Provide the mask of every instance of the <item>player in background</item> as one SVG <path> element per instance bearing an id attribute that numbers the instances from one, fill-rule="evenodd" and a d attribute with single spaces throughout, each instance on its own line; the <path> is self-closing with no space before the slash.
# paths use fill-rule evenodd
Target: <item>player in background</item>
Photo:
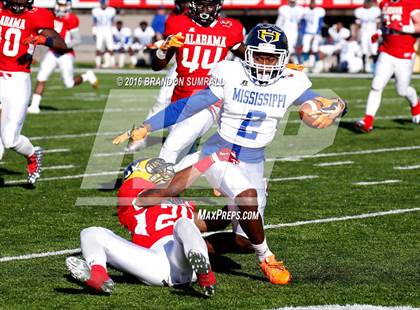
<path id="1" fill-rule="evenodd" d="M 251 30 L 246 41 L 245 60 L 241 62 L 233 61 L 221 61 L 212 70 L 212 80 L 222 79 L 223 83 L 210 84 L 207 88 L 196 93 L 190 97 L 181 99 L 169 105 L 165 110 L 146 120 L 142 125 L 115 138 L 112 143 L 117 144 L 125 142 L 130 137 L 135 140 L 144 138 L 150 132 L 181 122 L 221 100 L 222 107 L 217 132 L 204 143 L 200 154 L 202 158 L 221 148 L 228 148 L 235 151 L 240 162 L 237 166 L 227 163 L 215 164 L 206 171 L 205 176 L 212 187 L 217 189 L 229 198 L 229 209 L 240 212 L 258 212 L 258 219 L 241 219 L 233 221 L 234 231 L 237 235 L 238 245 L 244 238 L 249 240 L 260 264 L 262 270 L 271 283 L 284 285 L 291 281 L 291 276 L 282 262 L 278 261 L 268 247 L 265 237 L 263 219 L 266 202 L 266 194 L 264 176 L 265 147 L 274 139 L 278 122 L 292 104 L 300 104 L 313 100 L 320 102 L 322 107 L 314 113 L 319 116 L 313 126 L 323 128 L 330 126 L 345 109 L 345 104 L 339 99 L 330 100 L 322 97 L 310 89 L 312 84 L 304 72 L 286 68 L 288 61 L 287 39 L 281 28 L 268 24 L 259 24 Z"/>
<path id="2" fill-rule="evenodd" d="M 119 68 L 123 68 L 125 64 L 125 58 L 127 54 L 131 57 L 135 56 L 132 50 L 132 36 L 131 29 L 123 26 L 123 21 L 117 21 L 115 27 L 113 27 L 114 49 L 115 54 L 118 55 L 118 59 L 117 63 Z M 136 60 L 131 62 L 132 66 L 134 67 L 136 63 Z"/>
<path id="3" fill-rule="evenodd" d="M 57 0 L 55 5 L 54 12 L 55 17 L 54 22 L 54 29 L 63 39 L 66 43 L 68 49 L 66 53 L 58 53 L 52 49 L 47 52 L 40 65 L 40 69 L 37 76 L 37 80 L 32 98 L 31 104 L 28 109 L 28 113 L 35 114 L 40 113 L 40 105 L 46 82 L 56 67 L 58 66 L 61 72 L 62 79 L 66 88 L 72 88 L 84 82 L 89 82 L 95 89 L 98 85 L 98 80 L 93 72 L 89 70 L 83 74 L 74 76 L 74 63 L 75 53 L 73 48 L 81 43 L 81 38 L 79 26 L 79 20 L 77 16 L 71 12 L 71 1 L 65 0 Z"/>
<path id="4" fill-rule="evenodd" d="M 102 63 L 102 55 L 104 59 L 102 67 L 105 68 L 109 68 L 115 66 L 112 55 L 114 50 L 113 43 L 112 29 L 114 21 L 116 14 L 116 10 L 112 7 L 107 6 L 107 0 L 100 0 L 100 7 L 97 7 L 92 10 L 93 23 L 93 27 L 92 32 L 96 39 L 96 56 L 95 60 L 97 68 L 100 68 Z"/>
<path id="5" fill-rule="evenodd" d="M 118 236 L 108 229 L 97 227 L 91 227 L 81 231 L 81 246 L 84 260 L 73 257 L 66 258 L 66 264 L 72 276 L 86 285 L 100 292 L 111 293 L 114 285 L 106 270 L 107 264 L 137 277 L 140 281 L 150 285 L 169 286 L 188 284 L 195 281 L 194 270 L 199 284 L 208 297 L 214 294 L 216 279 L 210 265 L 206 244 L 193 221 L 194 217 L 195 206 L 193 202 L 176 197 L 187 188 L 204 172 L 217 162 L 226 161 L 237 163 L 234 152 L 230 150 L 220 150 L 203 159 L 191 167 L 179 172 L 174 177 L 173 165 L 158 158 L 135 161 L 128 166 L 124 173 L 124 181 L 118 192 L 118 216 L 121 224 L 127 228 L 131 234 L 131 242 Z"/>
<path id="6" fill-rule="evenodd" d="M 298 32 L 299 24 L 303 16 L 305 9 L 301 6 L 296 4 L 296 0 L 289 0 L 287 5 L 283 5 L 279 7 L 278 12 L 278 17 L 275 25 L 284 31 L 288 39 L 290 55 L 294 63 L 298 63 L 296 56 L 295 48 L 297 43 L 298 37 Z"/>
<path id="7" fill-rule="evenodd" d="M 380 22 L 381 10 L 376 6 L 374 6 L 373 0 L 365 0 L 363 6 L 364 7 L 357 8 L 354 13 L 356 19 L 356 23 L 359 27 L 359 31 L 360 41 L 362 49 L 364 68 L 365 72 L 372 72 L 372 57 L 376 57 L 377 53 L 378 46 L 377 42 L 373 43 L 371 41 L 371 36 L 377 32 Z"/>
<path id="8" fill-rule="evenodd" d="M 160 90 L 155 103 L 149 112 L 147 118 L 152 116 L 161 110 L 162 110 L 171 102 L 171 98 L 175 87 L 175 83 L 168 83 L 167 85 L 163 86 Z M 187 14 L 189 9 L 189 0 L 175 0 L 175 8 L 170 12 L 166 21 L 166 24 L 172 24 L 171 19 L 176 18 L 176 16 L 183 14 Z M 131 152 L 136 151 L 140 149 L 145 147 L 147 143 L 147 138 L 136 141 L 130 140 L 130 141 L 125 151 Z M 164 78 L 168 81 L 175 81 L 177 78 L 177 68 L 176 63 L 169 68 L 168 72 Z M 164 42 L 155 42 L 160 46 Z"/>
<path id="9" fill-rule="evenodd" d="M 167 22 L 165 32 L 166 41 L 157 51 L 152 60 L 152 69 L 158 71 L 166 67 L 170 60 L 175 56 L 177 65 L 177 78 L 179 82 L 175 87 L 171 98 L 172 102 L 189 96 L 195 92 L 206 87 L 209 79 L 209 71 L 219 62 L 225 59 L 229 51 L 242 58 L 244 53 L 243 36 L 243 27 L 237 20 L 219 17 L 222 7 L 222 0 L 191 0 L 189 4 L 189 10 L 187 14 L 182 14 L 171 17 Z M 209 130 L 217 116 L 219 108 L 215 104 L 184 122 L 173 127 L 168 136 L 161 150 L 159 157 L 164 159 L 168 162 L 176 163 L 183 151 L 188 152 L 195 141 Z"/>
<path id="10" fill-rule="evenodd" d="M 21 132 L 26 114 L 31 91 L 30 65 L 35 47 L 39 44 L 45 45 L 58 51 L 65 51 L 67 47 L 64 41 L 54 29 L 54 18 L 51 12 L 46 9 L 33 7 L 33 0 L 9 0 L 0 2 L 0 24 L 1 28 L 0 41 L 0 100 L 2 107 L 0 122 L 0 160 L 3 156 L 5 149 L 11 149 L 27 158 L 28 183 L 34 184 L 41 174 L 43 152 L 40 147 L 34 147 L 27 137 L 23 136 Z"/>
<path id="11" fill-rule="evenodd" d="M 380 105 L 383 90 L 393 75 L 395 75 L 395 85 L 398 95 L 406 98 L 410 105 L 413 123 L 420 123 L 420 104 L 417 96 L 416 89 L 410 86 L 415 54 L 414 45 L 417 39 L 416 35 L 420 33 L 420 2 L 413 0 L 385 0 L 380 3 L 380 7 L 382 11 L 382 20 L 383 28 L 372 36 L 372 41 L 377 41 L 381 37 L 382 41 L 379 47 L 379 55 L 367 102 L 365 117 L 355 123 L 356 128 L 363 132 L 370 132 L 373 128 L 374 119 Z"/>
<path id="12" fill-rule="evenodd" d="M 302 47 L 303 59 L 305 67 L 312 68 L 314 67 L 316 61 L 318 61 L 319 55 L 318 55 L 320 40 L 321 42 L 321 32 L 323 25 L 323 20 L 326 13 L 322 7 L 316 7 L 315 0 L 311 0 L 309 6 L 305 10 L 302 18 L 303 26 L 303 32 Z"/>
<path id="13" fill-rule="evenodd" d="M 152 27 L 148 23 L 147 21 L 141 21 L 138 27 L 135 28 L 133 34 L 133 48 L 137 56 L 136 61 L 137 63 L 139 59 L 143 59 L 146 64 L 149 65 L 151 61 L 150 58 L 151 58 L 150 53 L 144 52 L 148 47 L 152 46 L 155 38 L 156 34 Z"/>

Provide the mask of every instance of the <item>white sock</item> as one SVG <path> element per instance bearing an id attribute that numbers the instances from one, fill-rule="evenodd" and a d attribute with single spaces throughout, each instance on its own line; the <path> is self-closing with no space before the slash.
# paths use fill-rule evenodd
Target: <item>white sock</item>
<path id="1" fill-rule="evenodd" d="M 114 67 L 116 63 L 115 56 L 110 54 L 110 64 L 113 68 Z"/>
<path id="2" fill-rule="evenodd" d="M 106 268 L 107 258 L 104 245 L 106 242 L 107 236 L 106 232 L 103 228 L 99 227 L 90 227 L 82 230 L 80 235 L 81 243 L 81 247 L 83 256 L 90 266 L 95 265 L 100 265 Z"/>
<path id="3" fill-rule="evenodd" d="M 268 247 L 266 240 L 265 238 L 264 241 L 260 244 L 254 245 L 256 244 L 252 244 L 252 246 L 254 249 L 256 254 L 259 261 L 260 262 L 261 262 L 266 258 L 272 255 L 274 255 L 273 254 Z"/>
<path id="4" fill-rule="evenodd" d="M 174 237 L 178 243 L 182 244 L 185 257 L 188 257 L 189 250 L 198 250 L 206 259 L 206 261 L 209 265 L 209 258 L 206 243 L 202 237 L 200 232 L 192 220 L 184 218 L 179 218 L 176 222 L 174 226 L 174 232 L 173 230 Z"/>
<path id="5" fill-rule="evenodd" d="M 95 59 L 96 67 L 100 67 L 101 65 L 101 56 L 96 56 Z"/>
<path id="6" fill-rule="evenodd" d="M 4 146 L 0 137 L 0 160 L 3 158 L 4 152 L 5 151 Z"/>
<path id="7" fill-rule="evenodd" d="M 131 56 L 130 60 L 131 58 L 131 63 L 134 67 L 137 63 L 137 59 L 136 56 Z"/>
<path id="8" fill-rule="evenodd" d="M 86 72 L 82 74 L 81 75 L 82 81 L 85 82 L 87 81 L 87 73 Z"/>
<path id="9" fill-rule="evenodd" d="M 42 97 L 41 95 L 37 94 L 33 94 L 31 103 L 31 107 L 37 107 L 39 108 Z"/>
<path id="10" fill-rule="evenodd" d="M 119 55 L 119 61 L 118 66 L 119 68 L 123 68 L 125 63 L 125 55 L 126 54 L 122 53 Z"/>
<path id="11" fill-rule="evenodd" d="M 418 100 L 416 91 L 412 86 L 408 87 L 406 96 L 405 96 L 407 100 L 413 108 L 416 104 L 417 106 Z"/>
<path id="12" fill-rule="evenodd" d="M 371 89 L 371 92 L 370 90 L 368 98 L 367 102 L 366 113 L 368 115 L 375 116 L 379 108 L 381 100 L 382 94 L 382 90 L 377 90 Z"/>
<path id="13" fill-rule="evenodd" d="M 13 151 L 14 150 L 18 153 L 26 157 L 30 157 L 29 156 L 34 154 L 35 150 L 34 147 L 28 138 L 22 135 L 19 135 L 17 139 L 17 142 L 15 147 L 13 147 Z"/>

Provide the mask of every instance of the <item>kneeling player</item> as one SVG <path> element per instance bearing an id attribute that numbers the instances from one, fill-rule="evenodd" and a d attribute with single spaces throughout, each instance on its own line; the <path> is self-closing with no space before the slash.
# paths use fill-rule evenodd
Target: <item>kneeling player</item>
<path id="1" fill-rule="evenodd" d="M 81 232 L 81 247 L 84 260 L 73 257 L 66 258 L 66 264 L 72 276 L 86 285 L 100 292 L 111 293 L 115 283 L 110 278 L 106 269 L 107 264 L 135 276 L 141 281 L 149 285 L 168 286 L 187 284 L 194 280 L 193 270 L 196 274 L 198 282 L 207 296 L 212 296 L 216 280 L 210 266 L 206 244 L 201 236 L 199 231 L 192 220 L 195 208 L 193 203 L 182 199 L 174 198 L 188 187 L 204 172 L 216 162 L 226 161 L 237 163 L 235 155 L 232 151 L 224 149 L 214 153 L 194 165 L 179 172 L 174 176 L 173 165 L 158 158 L 134 161 L 125 171 L 124 176 L 125 180 L 119 191 L 118 208 L 119 221 L 129 230 L 132 236 L 131 242 L 118 236 L 108 229 L 97 227 L 92 227 L 85 229 Z"/>
<path id="2" fill-rule="evenodd" d="M 36 114 L 40 113 L 40 104 L 45 87 L 45 84 L 51 74 L 57 66 L 59 67 L 64 84 L 66 88 L 71 88 L 84 82 L 89 82 L 93 87 L 97 87 L 98 81 L 93 71 L 89 70 L 85 73 L 80 75 L 74 76 L 74 58 L 75 54 L 73 48 L 81 42 L 79 26 L 79 20 L 77 16 L 71 12 L 71 2 L 66 0 L 57 0 L 54 11 L 54 28 L 66 42 L 68 48 L 67 52 L 63 54 L 51 49 L 47 52 L 40 65 L 40 70 L 37 77 L 37 81 L 31 104 L 28 109 L 28 113 Z"/>

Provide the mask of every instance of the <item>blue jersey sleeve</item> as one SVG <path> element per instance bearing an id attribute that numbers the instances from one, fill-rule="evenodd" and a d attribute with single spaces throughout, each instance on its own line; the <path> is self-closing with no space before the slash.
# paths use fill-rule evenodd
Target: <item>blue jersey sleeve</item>
<path id="1" fill-rule="evenodd" d="M 301 96 L 296 99 L 293 104 L 296 105 L 300 105 L 307 101 L 312 99 L 316 97 L 323 97 L 318 93 L 309 88 L 303 92 Z"/>
<path id="2" fill-rule="evenodd" d="M 193 95 L 194 96 L 184 98 L 172 103 L 166 108 L 145 121 L 144 123 L 150 125 L 151 131 L 155 131 L 172 125 L 180 122 L 188 118 L 206 108 L 219 101 L 219 98 L 208 88 L 200 91 Z"/>

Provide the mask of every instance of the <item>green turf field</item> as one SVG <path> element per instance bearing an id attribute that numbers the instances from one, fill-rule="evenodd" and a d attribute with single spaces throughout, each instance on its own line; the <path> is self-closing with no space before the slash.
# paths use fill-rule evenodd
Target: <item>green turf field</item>
<path id="1" fill-rule="evenodd" d="M 25 186 L 19 181 L 26 179 L 25 160 L 9 150 L 0 163 L 0 174 L 5 184 L 0 190 L 1 209 L 0 270 L 0 309 L 132 309 L 136 308 L 207 309 L 265 309 L 288 306 L 342 304 L 366 304 L 388 306 L 403 305 L 420 307 L 420 210 L 416 209 L 420 204 L 420 126 L 411 124 L 408 104 L 396 95 L 393 85 L 389 84 L 383 94 L 383 101 L 374 130 L 370 135 L 355 134 L 351 126 L 356 118 L 362 117 L 371 79 L 313 78 L 314 88 L 330 88 L 349 102 L 349 112 L 340 125 L 334 144 L 320 153 L 335 153 L 297 161 L 276 161 L 271 178 L 280 180 L 271 183 L 266 212 L 266 224 L 296 223 L 289 226 L 275 226 L 267 231 L 267 238 L 272 251 L 285 261 L 295 280 L 287 287 L 272 286 L 263 277 L 253 255 L 225 255 L 213 267 L 217 271 L 218 285 L 216 295 L 211 299 L 202 298 L 196 286 L 189 290 L 149 287 L 138 283 L 132 278 L 111 269 L 111 276 L 117 284 L 112 296 L 97 296 L 82 288 L 68 277 L 64 263 L 65 255 L 5 261 L 7 257 L 74 249 L 79 248 L 79 233 L 82 228 L 95 225 L 109 228 L 121 235 L 128 237 L 118 223 L 115 207 L 75 205 L 78 197 L 115 197 L 116 190 L 81 189 L 82 178 L 95 142 L 95 134 L 102 125 L 103 111 L 110 89 L 121 89 L 116 86 L 116 74 L 99 75 L 101 86 L 98 94 L 87 85 L 70 90 L 65 89 L 56 73 L 48 83 L 42 104 L 43 112 L 38 115 L 28 115 L 23 131 L 35 144 L 53 152 L 45 154 L 43 178 L 33 189 Z M 158 90 L 148 89 L 137 112 L 144 116 Z M 377 215 L 367 218 L 351 218 L 330 222 L 304 222 L 312 220 L 338 218 L 369 213 Z M 390 180 L 395 183 L 383 184 L 357 185 L 358 182 L 381 182 Z M 106 115 L 120 115 L 128 112 L 113 110 Z M 287 180 L 288 177 L 314 176 L 307 179 Z M 413 84 L 420 92 L 420 79 L 413 80 Z M 319 164 L 345 162 L 338 165 L 315 166 Z M 418 211 L 402 213 L 401 209 L 414 209 Z M 112 134 L 102 138 L 110 143 Z M 195 191 L 194 195 L 203 195 L 208 192 Z M 124 165 L 133 157 L 125 156 Z M 395 214 L 380 213 L 395 210 Z"/>

